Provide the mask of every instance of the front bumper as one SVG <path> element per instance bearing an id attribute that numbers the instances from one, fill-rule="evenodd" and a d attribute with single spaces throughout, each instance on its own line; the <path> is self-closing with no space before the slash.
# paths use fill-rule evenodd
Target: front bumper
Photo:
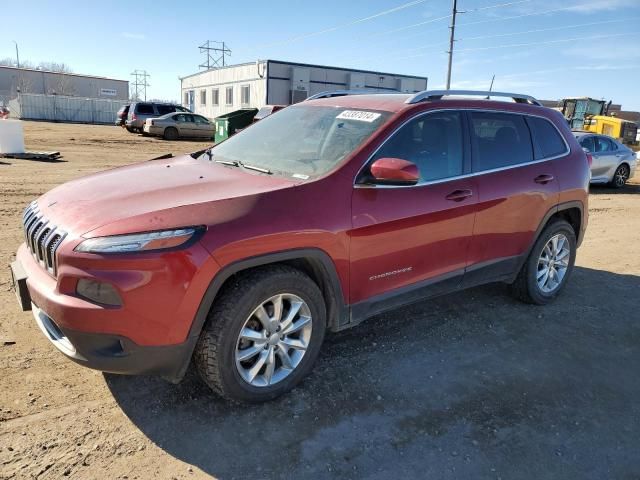
<path id="1" fill-rule="evenodd" d="M 126 337 L 114 335 L 85 333 L 62 328 L 50 317 L 33 303 L 32 310 L 37 324 L 43 333 L 58 350 L 75 362 L 86 367 L 112 373 L 133 375 L 140 374 L 151 374 L 161 376 L 171 381 L 176 382 L 182 378 L 194 346 L 193 342 L 188 341 L 181 344 L 157 347 L 139 346 Z"/>

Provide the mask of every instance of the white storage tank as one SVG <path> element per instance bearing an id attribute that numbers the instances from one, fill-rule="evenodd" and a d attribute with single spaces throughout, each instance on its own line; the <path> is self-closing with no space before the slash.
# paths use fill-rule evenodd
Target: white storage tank
<path id="1" fill-rule="evenodd" d="M 19 120 L 8 119 L 0 120 L 0 153 L 25 153 L 23 123 Z"/>

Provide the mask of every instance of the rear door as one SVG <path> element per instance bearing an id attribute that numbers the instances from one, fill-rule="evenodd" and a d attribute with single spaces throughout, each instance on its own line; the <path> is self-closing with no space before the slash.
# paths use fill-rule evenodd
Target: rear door
<path id="1" fill-rule="evenodd" d="M 617 145 L 608 138 L 601 136 L 595 136 L 595 153 L 593 156 L 593 161 L 592 172 L 594 177 L 606 177 L 606 180 L 609 180 L 613 173 L 620 159 L 618 156 Z"/>
<path id="2" fill-rule="evenodd" d="M 390 137 L 364 168 L 360 178 L 368 173 L 369 165 L 378 158 L 399 158 L 411 161 L 418 166 L 421 179 L 416 186 L 394 186 L 356 183 L 352 199 L 353 228 L 350 241 L 351 263 L 351 303 L 360 303 L 367 313 L 375 313 L 386 297 L 402 300 L 402 295 L 417 292 L 420 287 L 425 287 L 421 294 L 436 293 L 453 289 L 460 285 L 467 259 L 467 251 L 471 238 L 477 195 L 473 179 L 465 176 L 470 170 L 468 139 L 464 127 L 464 114 L 456 111 L 425 113 L 408 122 Z"/>
<path id="3" fill-rule="evenodd" d="M 181 113 L 173 116 L 176 123 L 176 127 L 179 131 L 180 137 L 192 137 L 197 136 L 194 129 L 194 124 L 193 119 L 191 114 Z"/>
<path id="4" fill-rule="evenodd" d="M 517 270 L 522 256 L 533 242 L 534 236 L 546 213 L 558 203 L 559 189 L 554 163 L 556 159 L 569 153 L 569 148 L 556 128 L 548 120 L 537 117 L 526 117 L 521 114 L 486 111 L 470 111 L 468 114 L 472 147 L 472 167 L 476 181 L 479 197 L 473 235 L 469 255 L 469 265 L 465 274 L 465 287 L 506 278 Z M 532 142 L 532 133 L 536 143 Z"/>

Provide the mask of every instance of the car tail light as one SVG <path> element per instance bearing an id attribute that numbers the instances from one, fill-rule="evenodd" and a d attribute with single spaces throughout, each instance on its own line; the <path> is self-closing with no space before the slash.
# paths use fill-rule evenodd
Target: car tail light
<path id="1" fill-rule="evenodd" d="M 590 153 L 586 153 L 587 162 L 590 168 L 592 167 L 593 159 L 592 155 Z"/>
<path id="2" fill-rule="evenodd" d="M 132 120 L 135 121 L 137 120 L 137 117 L 134 112 L 132 115 Z"/>

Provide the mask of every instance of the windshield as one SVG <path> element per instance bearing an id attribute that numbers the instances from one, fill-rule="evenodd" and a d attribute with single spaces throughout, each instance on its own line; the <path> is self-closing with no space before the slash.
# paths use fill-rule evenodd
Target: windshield
<path id="1" fill-rule="evenodd" d="M 284 109 L 259 121 L 246 130 L 241 132 L 222 143 L 212 148 L 213 160 L 239 162 L 263 168 L 275 173 L 293 176 L 304 179 L 321 175 L 329 171 L 359 146 L 391 116 L 388 112 L 350 110 L 345 108 L 296 105 Z"/>

